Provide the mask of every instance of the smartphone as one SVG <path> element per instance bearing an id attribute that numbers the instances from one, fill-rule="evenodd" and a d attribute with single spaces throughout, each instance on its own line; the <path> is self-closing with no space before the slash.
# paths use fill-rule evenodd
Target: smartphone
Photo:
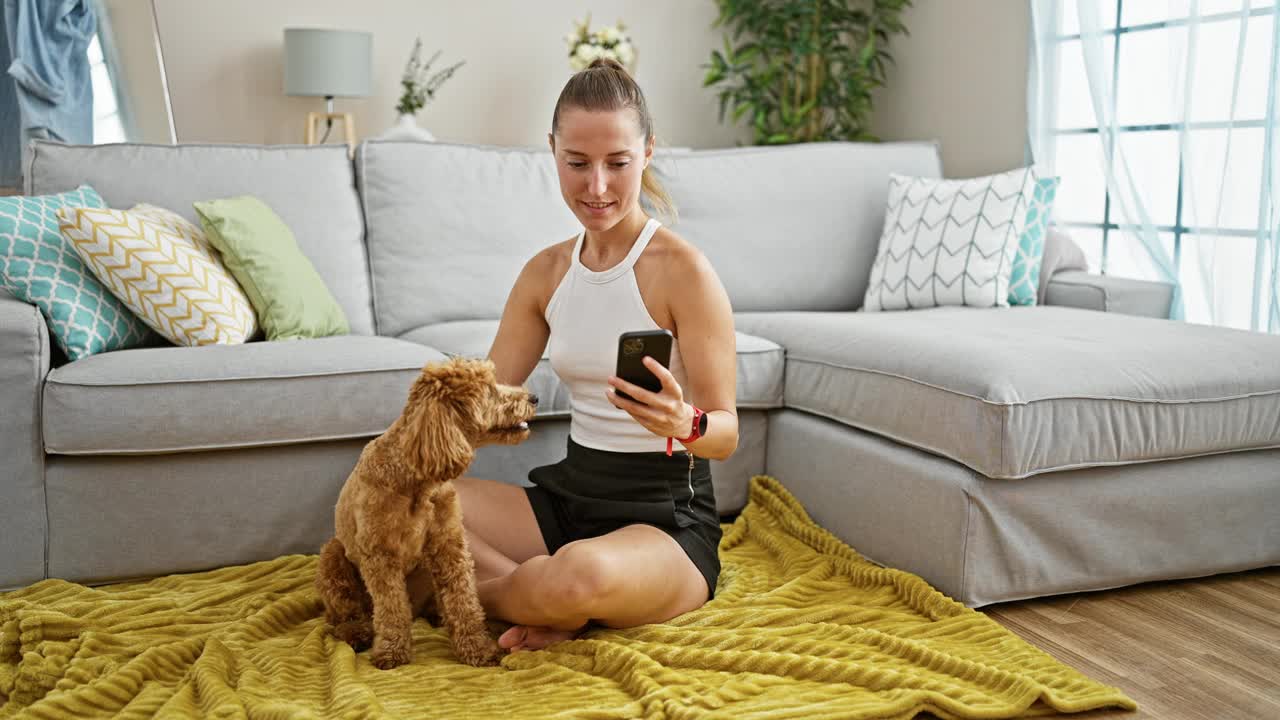
<path id="1" fill-rule="evenodd" d="M 670 357 L 674 338 L 671 332 L 665 329 L 626 332 L 619 335 L 616 369 L 616 376 L 633 384 L 656 393 L 662 390 L 661 381 L 642 362 L 643 357 L 651 356 L 665 367 L 670 367 Z M 617 395 L 629 400 L 634 400 L 623 391 L 617 390 Z"/>

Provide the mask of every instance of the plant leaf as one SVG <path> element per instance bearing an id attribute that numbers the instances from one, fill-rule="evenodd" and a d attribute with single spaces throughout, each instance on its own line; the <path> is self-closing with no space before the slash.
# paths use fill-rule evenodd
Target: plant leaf
<path id="1" fill-rule="evenodd" d="M 704 86 L 718 85 L 719 115 L 723 123 L 727 110 L 736 124 L 750 116 L 755 144 L 773 144 L 825 140 L 874 139 L 866 130 L 870 125 L 872 89 L 885 85 L 887 65 L 894 63 L 890 51 L 892 37 L 908 33 L 902 22 L 903 9 L 912 5 L 911 0 L 715 0 L 718 13 L 714 26 L 722 29 L 723 50 L 714 51 L 704 79 Z"/>

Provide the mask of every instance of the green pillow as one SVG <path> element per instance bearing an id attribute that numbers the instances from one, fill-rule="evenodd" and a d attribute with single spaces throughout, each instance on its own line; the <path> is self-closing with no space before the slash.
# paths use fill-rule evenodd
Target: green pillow
<path id="1" fill-rule="evenodd" d="M 288 226 L 263 202 L 251 195 L 193 203 L 209 241 L 221 254 L 224 264 L 244 290 L 255 310 L 267 340 L 312 338 L 346 334 L 350 329 L 345 314 L 309 260 L 304 256 Z"/>

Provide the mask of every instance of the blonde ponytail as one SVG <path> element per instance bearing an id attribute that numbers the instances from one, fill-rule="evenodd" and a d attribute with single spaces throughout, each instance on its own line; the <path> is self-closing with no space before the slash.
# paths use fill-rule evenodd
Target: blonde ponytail
<path id="1" fill-rule="evenodd" d="M 644 169 L 642 176 L 642 192 L 648 200 L 653 209 L 662 219 L 667 224 L 674 224 L 678 219 L 678 212 L 672 199 L 656 175 L 656 171 L 651 166 Z"/>

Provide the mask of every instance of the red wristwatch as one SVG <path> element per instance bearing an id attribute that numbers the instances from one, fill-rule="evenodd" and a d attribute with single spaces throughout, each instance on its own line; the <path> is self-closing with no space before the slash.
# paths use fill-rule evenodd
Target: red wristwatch
<path id="1" fill-rule="evenodd" d="M 708 415 L 703 411 L 695 406 L 691 406 L 694 412 L 692 423 L 691 434 L 685 438 L 676 438 L 668 437 L 667 450 L 666 455 L 671 457 L 673 448 L 673 440 L 678 440 L 683 444 L 692 443 L 707 433 L 708 423 Z"/>

